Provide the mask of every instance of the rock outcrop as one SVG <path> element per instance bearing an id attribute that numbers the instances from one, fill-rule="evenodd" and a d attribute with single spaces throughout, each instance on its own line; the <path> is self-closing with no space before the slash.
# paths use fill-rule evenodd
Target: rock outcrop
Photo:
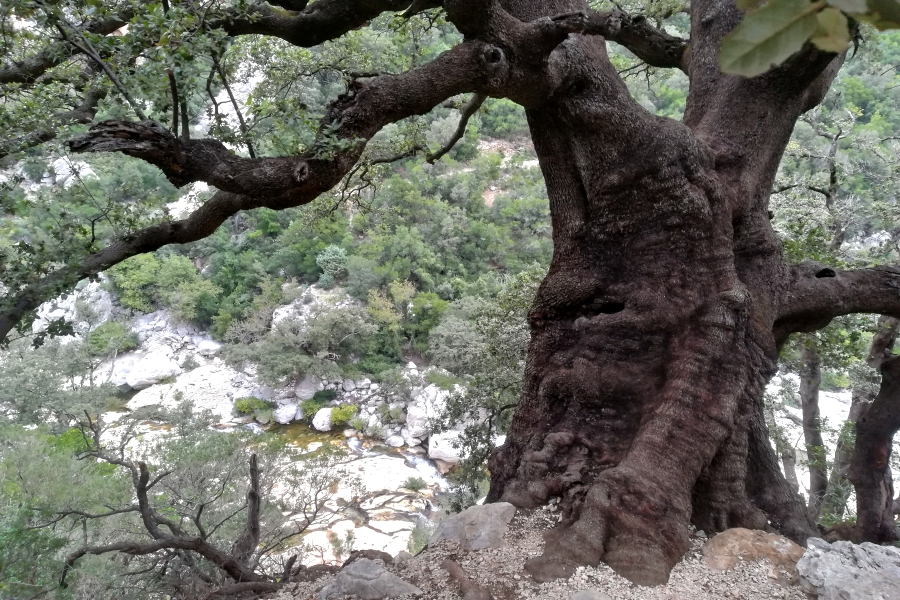
<path id="1" fill-rule="evenodd" d="M 821 600 L 900 600 L 900 548 L 885 546 L 880 546 L 870 543 L 855 544 L 845 541 L 840 541 L 830 544 L 819 538 L 811 538 L 808 542 L 808 549 L 797 564 L 801 584 L 807 593 L 816 595 Z"/>
<path id="2" fill-rule="evenodd" d="M 467 551 L 501 547 L 509 524 L 517 511 L 512 504 L 504 502 L 473 506 L 460 513 L 441 522 L 429 540 L 429 547 L 442 540 L 448 540 L 458 543 L 462 549 Z"/>
<path id="3" fill-rule="evenodd" d="M 780 535 L 742 528 L 733 528 L 720 533 L 708 541 L 703 548 L 704 561 L 708 567 L 717 570 L 731 570 L 744 561 L 754 561 L 767 560 L 776 568 L 775 579 L 779 575 L 778 571 L 782 571 L 788 575 L 785 582 L 796 580 L 797 573 L 796 568 L 797 561 L 804 555 L 804 549 L 794 542 Z"/>
<path id="4" fill-rule="evenodd" d="M 388 571 L 378 562 L 365 558 L 361 558 L 354 561 L 341 570 L 334 582 L 322 588 L 319 594 L 319 600 L 328 600 L 334 598 L 344 598 L 351 595 L 360 600 L 378 600 L 406 595 L 422 595 L 422 590 L 406 582 Z"/>

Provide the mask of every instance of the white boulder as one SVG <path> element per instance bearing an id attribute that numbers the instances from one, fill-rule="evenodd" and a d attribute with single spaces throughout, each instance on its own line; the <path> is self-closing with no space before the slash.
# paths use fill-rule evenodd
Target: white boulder
<path id="1" fill-rule="evenodd" d="M 431 435 L 428 441 L 428 456 L 432 459 L 438 459 L 451 464 L 455 464 L 460 462 L 462 458 L 461 453 L 461 449 L 453 446 L 460 442 L 461 433 L 454 431 L 448 431 Z"/>
<path id="2" fill-rule="evenodd" d="M 275 421 L 281 424 L 288 424 L 297 418 L 298 412 L 302 416 L 302 412 L 296 404 L 292 403 L 287 403 L 276 408 L 273 414 Z"/>
<path id="3" fill-rule="evenodd" d="M 332 427 L 331 418 L 332 410 L 334 409 L 330 408 L 321 408 L 315 415 L 312 422 L 313 428 L 321 432 L 326 432 L 331 431 Z"/>
<path id="4" fill-rule="evenodd" d="M 197 352 L 201 355 L 207 357 L 211 357 L 219 353 L 223 345 L 219 343 L 212 340 L 204 340 L 197 345 Z"/>
<path id="5" fill-rule="evenodd" d="M 397 435 L 393 435 L 388 437 L 385 441 L 385 443 L 392 447 L 398 448 L 404 446 L 404 440 L 401 436 Z"/>
<path id="6" fill-rule="evenodd" d="M 451 393 L 432 384 L 423 389 L 414 396 L 413 400 L 407 407 L 406 424 L 410 437 L 423 438 L 431 432 L 431 422 L 442 415 L 446 409 L 447 399 Z"/>
<path id="7" fill-rule="evenodd" d="M 167 354 L 157 351 L 146 355 L 142 358 L 130 369 L 125 378 L 126 383 L 133 389 L 141 390 L 159 382 L 164 379 L 182 374 L 182 368 Z"/>

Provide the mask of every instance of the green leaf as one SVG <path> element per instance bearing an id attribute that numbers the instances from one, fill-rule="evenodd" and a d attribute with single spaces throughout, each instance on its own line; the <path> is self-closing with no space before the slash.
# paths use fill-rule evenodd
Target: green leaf
<path id="1" fill-rule="evenodd" d="M 840 53 L 846 50 L 849 46 L 851 38 L 846 17 L 841 11 L 835 8 L 825 8 L 817 15 L 818 27 L 810 41 L 823 51 Z"/>
<path id="2" fill-rule="evenodd" d="M 861 13 L 865 13 L 868 9 L 866 0 L 827 0 L 828 5 L 832 6 L 848 14 Z"/>
<path id="3" fill-rule="evenodd" d="M 808 0 L 774 0 L 765 6 L 747 14 L 739 25 L 723 39 L 719 60 L 723 72 L 750 77 L 762 74 L 775 65 L 780 64 L 800 49 L 816 30 L 819 24 L 815 14 L 825 5 L 823 1 L 813 3 Z"/>

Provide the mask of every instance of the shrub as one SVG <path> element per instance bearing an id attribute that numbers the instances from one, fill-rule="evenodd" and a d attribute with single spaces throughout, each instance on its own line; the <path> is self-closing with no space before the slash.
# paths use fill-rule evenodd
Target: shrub
<path id="1" fill-rule="evenodd" d="M 433 384 L 442 389 L 448 391 L 453 391 L 454 386 L 461 383 L 460 379 L 451 375 L 443 373 L 439 371 L 429 371 L 425 378 L 427 382 Z"/>
<path id="2" fill-rule="evenodd" d="M 137 336 L 126 329 L 123 324 L 116 322 L 106 322 L 94 329 L 88 336 L 88 353 L 94 356 L 110 355 L 114 353 L 126 352 L 134 349 L 138 347 L 138 340 Z"/>
<path id="3" fill-rule="evenodd" d="M 408 550 L 411 554 L 416 555 L 425 549 L 431 536 L 434 532 L 437 526 L 421 518 L 412 531 L 408 544 Z"/>
<path id="4" fill-rule="evenodd" d="M 349 421 L 349 426 L 354 429 L 361 432 L 365 432 L 367 425 L 367 421 L 359 416 L 356 416 Z"/>
<path id="5" fill-rule="evenodd" d="M 341 426 L 346 424 L 358 413 L 358 407 L 352 404 L 348 404 L 334 408 L 331 413 L 331 424 L 335 426 Z"/>
<path id="6" fill-rule="evenodd" d="M 348 256 L 346 251 L 341 247 L 334 245 L 330 245 L 316 256 L 316 263 L 322 270 L 324 274 L 330 276 L 332 283 L 336 280 L 344 276 L 347 272 Z M 320 282 L 323 280 L 320 276 Z"/>
<path id="7" fill-rule="evenodd" d="M 314 394 L 313 399 L 319 402 L 323 402 L 327 403 L 337 398 L 338 394 L 337 390 L 329 389 L 319 390 Z"/>
<path id="8" fill-rule="evenodd" d="M 238 415 L 253 415 L 260 411 L 270 410 L 274 409 L 274 403 L 253 397 L 246 397 L 235 400 L 234 409 Z"/>
<path id="9" fill-rule="evenodd" d="M 422 478 L 418 477 L 410 477 L 403 483 L 401 487 L 408 489 L 412 491 L 417 492 L 423 489 L 427 488 L 427 484 Z"/>

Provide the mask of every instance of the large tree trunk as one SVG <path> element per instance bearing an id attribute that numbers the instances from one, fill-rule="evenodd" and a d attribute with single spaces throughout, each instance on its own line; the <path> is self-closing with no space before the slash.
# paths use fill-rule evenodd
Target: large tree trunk
<path id="1" fill-rule="evenodd" d="M 843 518 L 850 495 L 851 485 L 847 477 L 853 453 L 856 423 L 867 408 L 872 399 L 868 392 L 864 390 L 853 390 L 851 405 L 847 419 L 841 430 L 835 452 L 834 462 L 829 477 L 825 494 L 819 510 L 819 519 L 828 519 L 834 521 L 839 521 Z"/>
<path id="2" fill-rule="evenodd" d="M 821 361 L 815 346 L 815 340 L 808 339 L 802 351 L 799 392 L 803 418 L 803 428 L 810 482 L 808 493 L 808 510 L 811 518 L 816 518 L 828 485 L 827 462 L 826 450 L 822 436 L 819 406 L 819 392 L 821 381 Z"/>
<path id="3" fill-rule="evenodd" d="M 802 543 L 815 530 L 802 502 L 782 475 L 767 436 L 763 415 L 763 390 L 775 369 L 779 339 L 774 332 L 782 278 L 781 250 L 767 217 L 767 203 L 773 177 L 795 119 L 810 103 L 802 91 L 786 92 L 790 85 L 811 83 L 757 80 L 755 98 L 734 78 L 722 81 L 716 62 L 717 40 L 739 18 L 737 10 L 720 8 L 717 16 L 693 25 L 711 36 L 712 44 L 692 43 L 692 96 L 684 124 L 652 116 L 636 104 L 613 72 L 601 40 L 571 37 L 552 54 L 549 62 L 567 67 L 560 93 L 526 111 L 550 198 L 554 237 L 554 257 L 530 315 L 532 335 L 525 372 L 525 389 L 505 445 L 492 456 L 490 501 L 505 500 L 521 507 L 536 507 L 561 496 L 564 518 L 548 535 L 544 556 L 528 565 L 538 578 L 566 574 L 573 564 L 595 564 L 601 560 L 632 581 L 648 585 L 664 583 L 672 567 L 687 550 L 690 524 L 713 532 L 732 527 L 767 528 L 769 524 Z M 506 2 L 507 9 L 527 20 L 581 6 L 579 2 Z"/>
<path id="4" fill-rule="evenodd" d="M 891 468 L 889 462 L 894 434 L 900 429 L 900 357 L 893 357 L 891 353 L 900 323 L 896 318 L 882 318 L 879 322 L 880 328 L 874 337 L 868 361 L 871 366 L 878 368 L 882 376 L 881 387 L 871 404 L 862 410 L 856 424 L 856 437 L 853 455 L 848 472 L 848 478 L 854 485 L 857 501 L 857 528 L 861 540 L 879 543 L 890 542 L 900 539 L 900 531 L 894 518 L 894 504 Z"/>

